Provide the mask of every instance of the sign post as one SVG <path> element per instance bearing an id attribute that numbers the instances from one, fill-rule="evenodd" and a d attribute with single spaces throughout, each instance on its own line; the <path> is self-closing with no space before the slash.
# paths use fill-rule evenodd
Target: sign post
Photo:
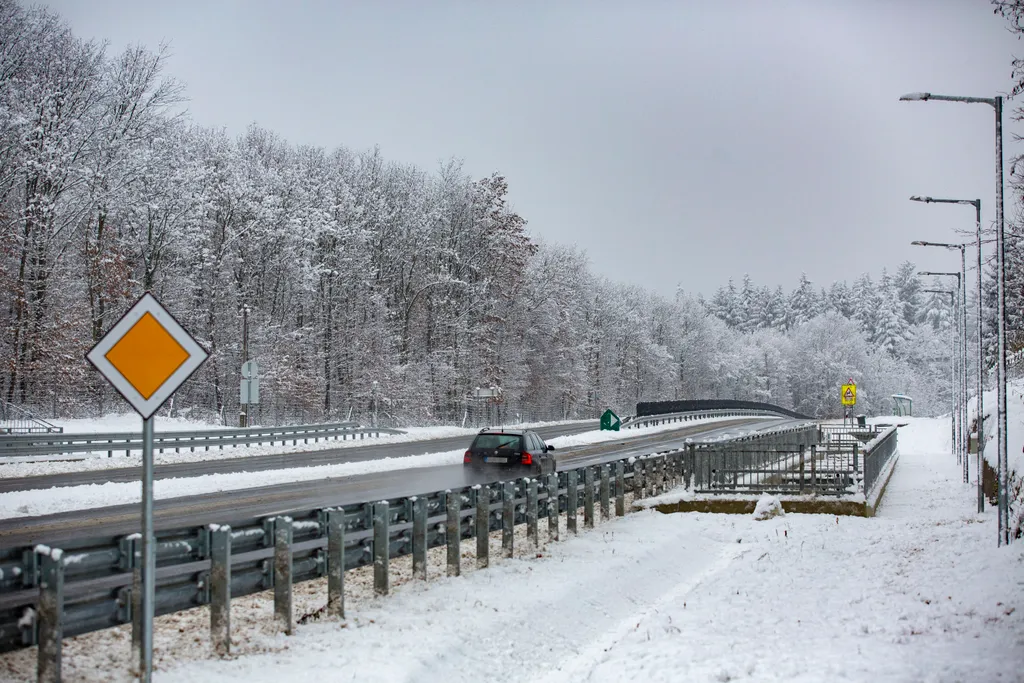
<path id="1" fill-rule="evenodd" d="M 87 359 L 139 414 L 143 421 L 142 546 L 140 571 L 142 588 L 139 648 L 139 678 L 147 683 L 152 679 L 153 620 L 155 607 L 155 545 L 153 531 L 153 454 L 154 414 L 164 403 L 207 359 L 208 354 L 155 298 L 147 291 L 107 332 L 87 354 Z"/>
<path id="2" fill-rule="evenodd" d="M 850 378 L 849 383 L 843 385 L 841 389 L 841 404 L 845 407 L 844 414 L 844 426 L 846 425 L 846 421 L 849 417 L 850 412 L 849 407 L 856 405 L 856 401 L 857 387 L 855 382 Z"/>
<path id="3" fill-rule="evenodd" d="M 252 405 L 258 405 L 260 401 L 259 396 L 259 390 L 260 388 L 258 363 L 254 360 L 248 360 L 241 367 L 240 394 L 240 406 L 244 406 L 242 414 L 245 416 L 243 427 L 247 427 L 251 425 L 251 418 L 250 411 Z"/>

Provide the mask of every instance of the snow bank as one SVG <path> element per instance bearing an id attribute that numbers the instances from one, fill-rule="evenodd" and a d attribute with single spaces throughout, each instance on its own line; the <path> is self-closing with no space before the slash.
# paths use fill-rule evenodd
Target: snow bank
<path id="1" fill-rule="evenodd" d="M 407 443 L 463 436 L 468 438 L 479 430 L 448 426 L 409 427 L 404 434 L 341 440 L 321 440 L 316 442 L 291 444 L 259 444 L 208 450 L 198 449 L 194 452 L 186 450 L 176 454 L 173 450 L 155 453 L 155 463 L 159 465 L 192 462 L 205 462 L 211 460 L 309 452 L 381 444 Z M 141 466 L 141 453 L 137 452 L 127 456 L 122 452 L 114 451 L 114 457 L 108 457 L 105 449 L 84 459 L 0 464 L 0 478 L 15 478 L 31 476 Z M 164 429 L 161 422 L 157 428 L 157 435 L 161 431 L 172 431 L 172 427 Z M 566 423 L 545 423 L 549 425 Z M 137 424 L 134 431 L 140 431 Z"/>
<path id="2" fill-rule="evenodd" d="M 758 500 L 753 513 L 753 519 L 761 521 L 785 515 L 781 501 L 775 496 L 765 493 Z"/>
<path id="3" fill-rule="evenodd" d="M 1007 454 L 1009 473 L 1010 513 L 1009 521 L 1011 534 L 1017 536 L 1024 536 L 1024 378 L 1007 382 Z M 984 455 L 985 460 L 993 470 L 997 470 L 997 437 L 998 431 L 996 390 L 992 389 L 983 394 L 986 428 Z M 976 397 L 970 400 L 968 407 L 970 422 L 977 420 L 977 402 Z M 949 450 L 948 420 L 947 419 L 946 449 Z"/>
<path id="4" fill-rule="evenodd" d="M 465 449 L 439 453 L 321 466 L 303 467 L 255 472 L 241 472 L 190 477 L 159 479 L 154 482 L 154 497 L 158 500 L 245 489 L 299 481 L 320 481 L 326 479 L 395 470 L 461 464 Z M 28 516 L 37 516 L 69 511 L 136 503 L 142 501 L 139 482 L 123 483 L 109 483 L 12 492 L 0 494 L 0 518 L 4 519 Z"/>

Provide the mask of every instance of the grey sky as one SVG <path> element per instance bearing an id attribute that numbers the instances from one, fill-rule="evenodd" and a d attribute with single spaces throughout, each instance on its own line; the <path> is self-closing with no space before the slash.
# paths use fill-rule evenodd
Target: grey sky
<path id="1" fill-rule="evenodd" d="M 461 158 L 474 177 L 500 170 L 510 181 L 512 202 L 537 237 L 585 247 L 598 273 L 672 294 L 677 286 L 708 294 L 731 277 L 792 288 L 802 270 L 819 286 L 911 259 L 926 269 L 958 268 L 959 257 L 908 245 L 912 239 L 950 240 L 955 228 L 973 228 L 971 208 L 913 205 L 910 194 L 981 198 L 986 222 L 994 218 L 993 115 L 986 105 L 897 102 L 900 94 L 913 91 L 990 96 L 1008 91 L 1011 54 L 1023 51 L 985 0 L 693 1 L 345 2 L 49 0 L 81 36 L 108 39 L 116 50 L 129 42 L 172 43 L 169 73 L 186 83 L 194 120 L 238 134 L 254 121 L 294 142 L 364 149 L 378 143 L 387 158 L 432 169 L 449 157 Z"/>

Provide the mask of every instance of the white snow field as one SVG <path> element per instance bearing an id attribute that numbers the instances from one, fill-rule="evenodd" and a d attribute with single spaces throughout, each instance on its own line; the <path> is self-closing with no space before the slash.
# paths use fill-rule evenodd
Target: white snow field
<path id="1" fill-rule="evenodd" d="M 452 451 L 329 465 L 158 479 L 154 483 L 155 499 L 165 499 L 244 489 L 298 481 L 310 481 L 403 469 L 462 464 L 465 447 Z M 108 483 L 0 493 L 0 515 L 1 519 L 52 514 L 69 511 L 141 502 L 141 486 L 138 482 L 124 483 Z M 672 423 L 617 432 L 596 430 L 550 439 L 548 443 L 560 448 L 605 442 L 657 433 L 697 425 L 736 419 L 731 417 L 716 417 L 679 424 Z M 57 463 L 32 463 L 34 474 L 55 473 Z M 477 430 L 464 430 L 466 434 L 466 448 Z M 368 442 L 350 441 L 350 444 L 368 445 Z M 736 434 L 746 431 L 737 427 Z"/>
<path id="2" fill-rule="evenodd" d="M 194 647 L 163 655 L 155 680 L 169 682 L 396 681 L 646 682 L 809 681 L 1024 681 L 1024 541 L 997 549 L 994 513 L 976 514 L 973 486 L 961 483 L 960 471 L 948 450 L 948 420 L 912 419 L 899 433 L 901 455 L 878 516 L 871 519 L 791 514 L 758 521 L 751 516 L 641 512 L 608 522 L 522 559 L 492 559 L 492 568 L 474 571 L 466 566 L 462 577 L 403 583 L 389 597 L 365 599 L 349 610 L 347 622 L 328 621 L 299 625 L 294 636 L 249 634 L 263 653 L 222 660 L 212 659 L 206 633 L 196 633 Z"/>

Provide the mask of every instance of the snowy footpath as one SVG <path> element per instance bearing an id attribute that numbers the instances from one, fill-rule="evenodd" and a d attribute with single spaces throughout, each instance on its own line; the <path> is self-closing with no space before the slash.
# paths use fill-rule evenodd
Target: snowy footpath
<path id="1" fill-rule="evenodd" d="M 549 544 L 535 557 L 492 561 L 492 568 L 398 587 L 389 597 L 368 599 L 353 605 L 344 625 L 331 621 L 300 625 L 293 637 L 264 635 L 264 653 L 217 661 L 193 651 L 155 674 L 159 681 L 482 681 L 673 681 L 1024 681 L 1024 541 L 999 550 L 993 513 L 976 514 L 973 487 L 960 483 L 960 472 L 948 451 L 948 421 L 918 419 L 899 431 L 901 456 L 878 516 L 872 519 L 792 514 L 759 522 L 748 516 L 643 512 L 603 524 L 568 541 Z"/>

